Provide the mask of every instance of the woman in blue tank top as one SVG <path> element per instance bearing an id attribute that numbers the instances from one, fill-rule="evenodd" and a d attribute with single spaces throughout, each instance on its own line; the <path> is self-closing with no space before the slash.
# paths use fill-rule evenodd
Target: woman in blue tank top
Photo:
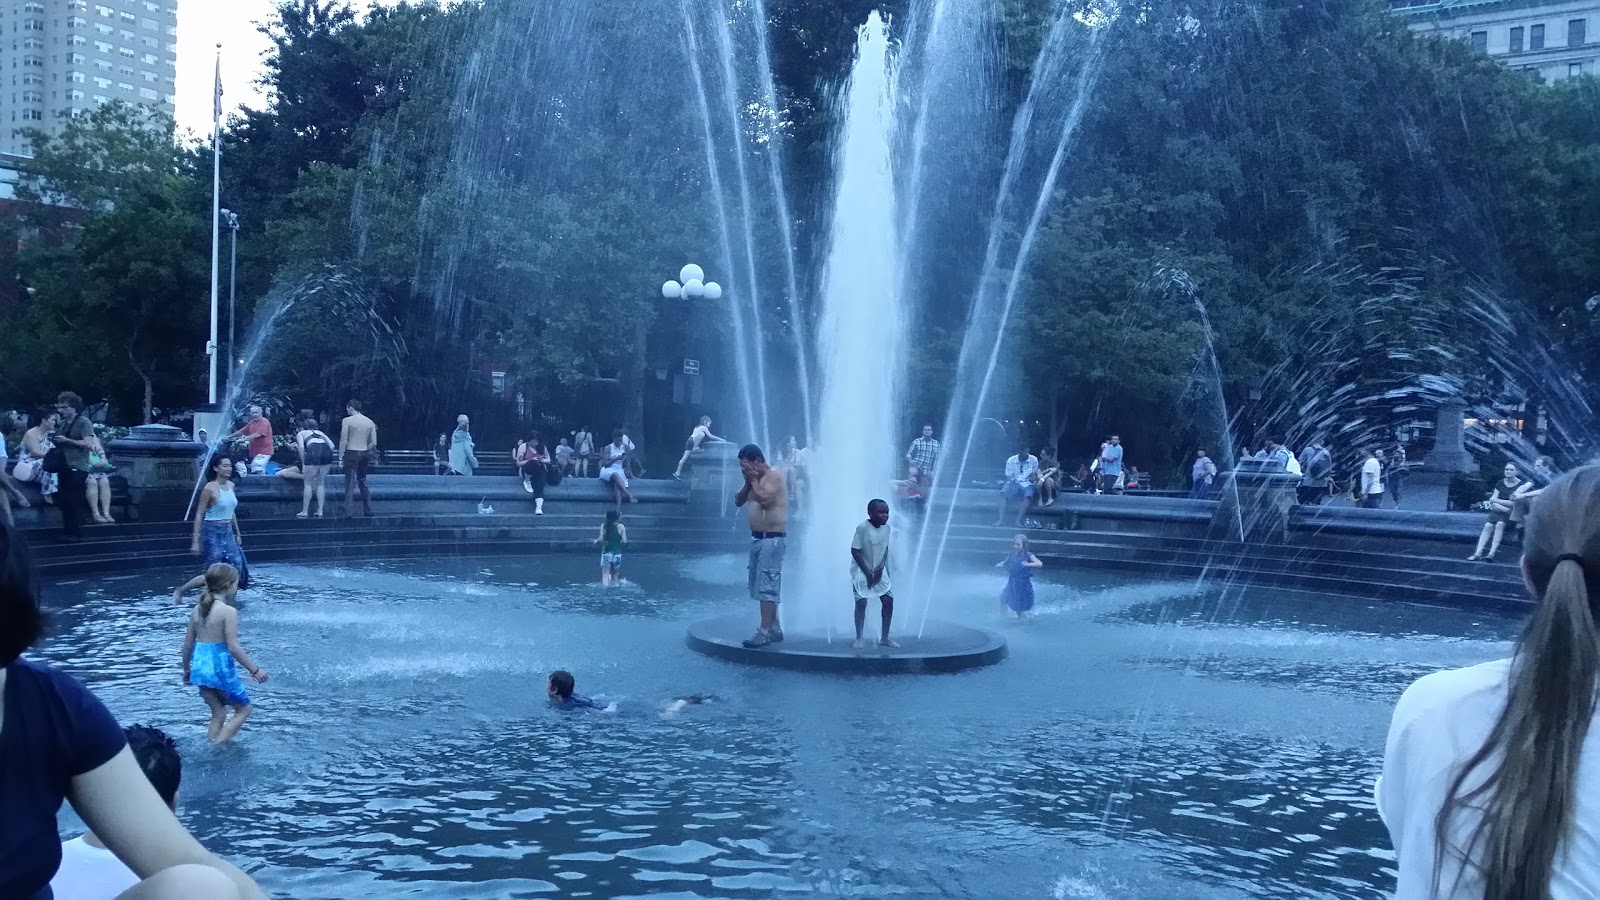
<path id="1" fill-rule="evenodd" d="M 207 568 L 218 562 L 230 563 L 239 573 L 239 589 L 250 587 L 250 578 L 246 559 L 242 549 L 236 514 L 238 502 L 232 480 L 233 462 L 222 455 L 216 455 L 209 461 L 207 470 L 208 482 L 202 491 L 196 509 L 191 553 L 201 557 L 203 566 Z"/>

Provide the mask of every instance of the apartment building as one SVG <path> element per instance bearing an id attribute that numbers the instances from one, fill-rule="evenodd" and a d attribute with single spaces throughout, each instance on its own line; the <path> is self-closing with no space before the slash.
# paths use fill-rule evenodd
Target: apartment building
<path id="1" fill-rule="evenodd" d="M 1413 32 L 1440 34 L 1464 41 L 1507 66 L 1549 82 L 1586 75 L 1600 75 L 1600 0 L 1390 0 L 1390 9 L 1404 16 Z"/>
<path id="2" fill-rule="evenodd" d="M 172 117 L 175 107 L 177 0 L 0 0 L 0 74 L 8 83 L 0 84 L 0 154 L 24 156 L 31 152 L 24 131 L 30 127 L 52 132 L 97 104 L 117 100 L 147 106 Z"/>

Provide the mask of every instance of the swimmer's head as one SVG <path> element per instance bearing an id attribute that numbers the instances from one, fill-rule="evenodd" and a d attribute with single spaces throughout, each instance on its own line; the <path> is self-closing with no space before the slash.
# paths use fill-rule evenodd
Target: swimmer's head
<path id="1" fill-rule="evenodd" d="M 1014 538 L 1012 544 L 1013 551 L 1024 552 L 1029 552 L 1029 542 L 1027 536 L 1023 534 L 1017 534 Z"/>
<path id="2" fill-rule="evenodd" d="M 564 670 L 556 670 L 550 674 L 547 687 L 547 694 L 551 700 L 564 701 L 570 699 L 575 689 L 575 680 L 571 673 Z"/>
<path id="3" fill-rule="evenodd" d="M 880 528 L 889 520 L 890 512 L 887 502 L 881 499 L 873 499 L 868 503 L 867 508 L 868 521 L 876 528 Z"/>

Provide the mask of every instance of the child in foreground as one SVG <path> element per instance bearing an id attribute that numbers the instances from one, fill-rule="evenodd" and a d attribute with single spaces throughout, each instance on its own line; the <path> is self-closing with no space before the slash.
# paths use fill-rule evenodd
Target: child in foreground
<path id="1" fill-rule="evenodd" d="M 611 586 L 620 584 L 620 566 L 622 562 L 622 550 L 628 540 L 625 526 L 620 522 L 620 513 L 615 509 L 607 511 L 605 520 L 595 541 L 601 548 L 601 586 Z"/>
<path id="2" fill-rule="evenodd" d="M 863 648 L 865 617 L 868 600 L 875 597 L 881 601 L 881 628 L 878 646 L 885 648 L 894 648 L 899 646 L 890 636 L 894 605 L 889 567 L 889 560 L 892 532 L 888 525 L 890 511 L 887 502 L 881 499 L 872 499 L 867 506 L 867 519 L 855 528 L 850 550 L 852 561 L 850 572 L 854 600 L 855 648 Z"/>
<path id="3" fill-rule="evenodd" d="M 217 743 L 225 742 L 236 735 L 253 710 L 250 699 L 236 672 L 235 659 L 258 684 L 268 681 L 267 672 L 255 665 L 239 643 L 237 611 L 225 602 L 217 605 L 218 598 L 231 597 L 238 587 L 239 573 L 231 564 L 215 563 L 207 569 L 201 596 L 189 619 L 182 650 L 183 681 L 197 687 L 211 714 L 208 730 L 210 740 Z M 234 711 L 230 718 L 225 713 L 230 706 Z"/>
<path id="4" fill-rule="evenodd" d="M 1015 613 L 1018 618 L 1024 617 L 1034 604 L 1033 570 L 1043 567 L 1042 562 L 1030 552 L 1028 538 L 1022 534 L 1017 534 L 1013 541 L 1011 554 L 1004 560 L 997 564 L 997 568 L 1007 568 L 1009 578 L 1001 594 L 1002 608 Z"/>

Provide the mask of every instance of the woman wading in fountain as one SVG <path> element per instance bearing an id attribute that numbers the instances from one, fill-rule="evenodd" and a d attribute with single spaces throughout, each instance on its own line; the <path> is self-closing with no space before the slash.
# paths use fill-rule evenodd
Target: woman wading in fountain
<path id="1" fill-rule="evenodd" d="M 1396 848 L 1397 898 L 1456 898 L 1476 900 L 1573 900 L 1600 896 L 1600 733 L 1591 728 L 1600 689 L 1600 489 L 1600 465 L 1574 471 L 1545 490 L 1529 514 L 1522 571 L 1537 604 L 1511 658 L 1423 677 L 1405 692 L 1394 711 L 1376 802 Z"/>
<path id="2" fill-rule="evenodd" d="M 234 465 L 226 456 L 219 455 L 212 458 L 208 466 L 208 483 L 202 491 L 196 508 L 191 553 L 201 557 L 206 567 L 218 562 L 227 562 L 239 572 L 239 588 L 246 589 L 251 585 L 248 566 L 242 549 L 236 514 L 238 502 L 232 481 Z"/>

